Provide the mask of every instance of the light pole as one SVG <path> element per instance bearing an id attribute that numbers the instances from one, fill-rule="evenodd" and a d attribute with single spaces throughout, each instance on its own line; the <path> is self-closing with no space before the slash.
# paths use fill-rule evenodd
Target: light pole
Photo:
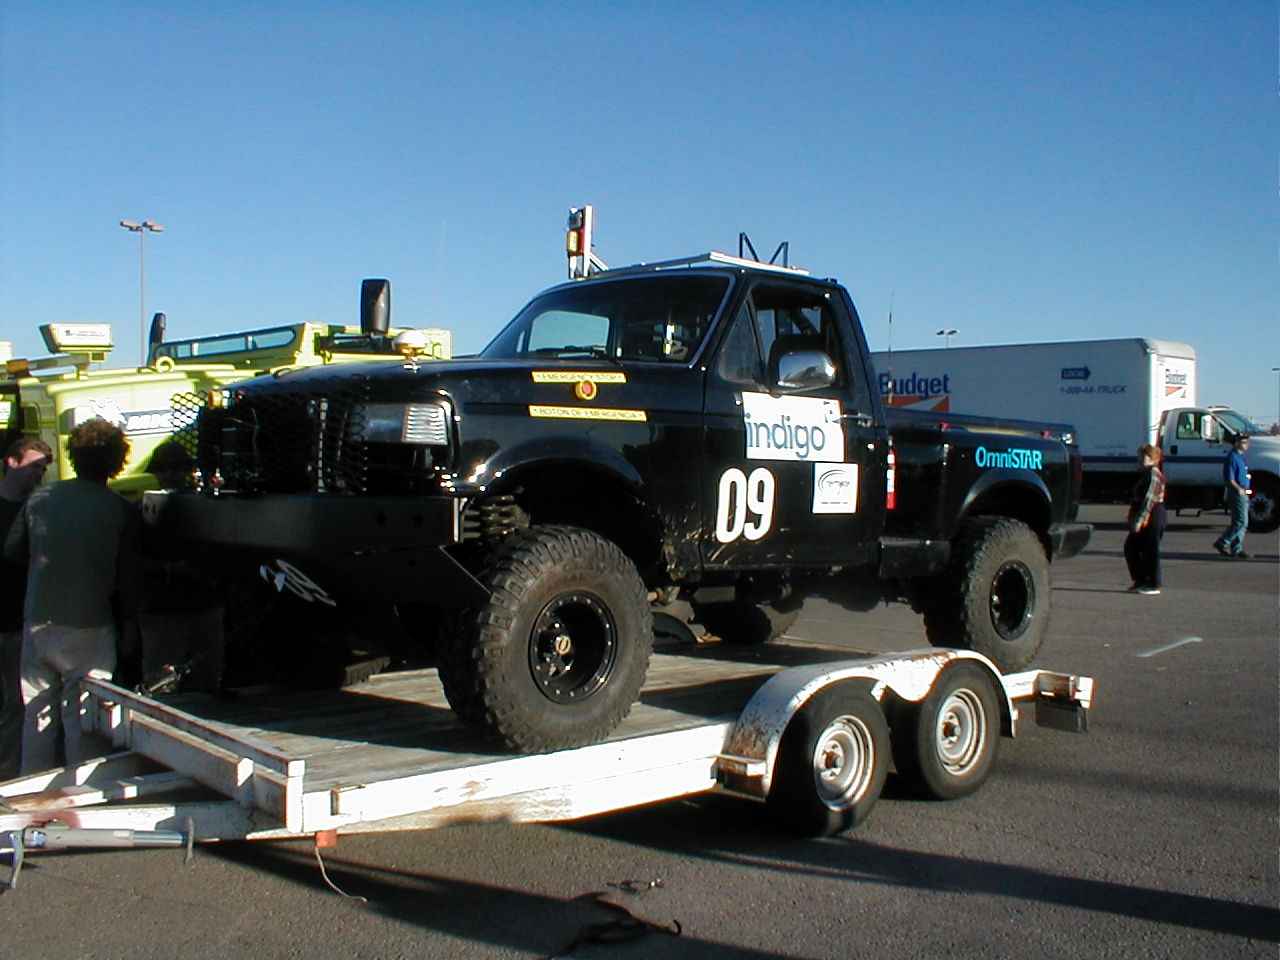
<path id="1" fill-rule="evenodd" d="M 950 338 L 958 333 L 958 330 L 944 328 L 936 331 L 936 335 L 944 337 L 944 347 L 949 347 Z"/>
<path id="2" fill-rule="evenodd" d="M 164 226 L 147 219 L 140 222 L 122 219 L 119 225 L 129 231 L 137 233 L 139 237 L 140 283 L 140 365 L 145 365 L 147 356 L 145 314 L 145 266 L 144 243 L 145 233 L 149 231 L 155 233 L 163 232 Z"/>
<path id="3" fill-rule="evenodd" d="M 1271 371 L 1277 373 L 1277 401 L 1278 405 L 1277 410 L 1277 419 L 1276 423 L 1280 426 L 1280 367 L 1273 367 Z"/>

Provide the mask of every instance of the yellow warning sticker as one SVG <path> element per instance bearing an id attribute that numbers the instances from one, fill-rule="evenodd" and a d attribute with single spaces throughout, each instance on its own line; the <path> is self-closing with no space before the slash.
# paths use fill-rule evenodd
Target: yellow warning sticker
<path id="1" fill-rule="evenodd" d="M 583 381 L 597 383 L 626 384 L 626 373 L 619 371 L 609 372 L 587 371 L 531 371 L 533 383 L 577 383 Z"/>
<path id="2" fill-rule="evenodd" d="M 531 417 L 579 420 L 599 420 L 637 422 L 646 422 L 648 418 L 644 410 L 608 408 L 535 405 L 529 405 L 529 413 Z"/>

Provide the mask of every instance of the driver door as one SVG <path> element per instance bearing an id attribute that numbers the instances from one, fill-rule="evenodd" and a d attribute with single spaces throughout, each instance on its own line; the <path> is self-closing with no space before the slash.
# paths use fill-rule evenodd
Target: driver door
<path id="1" fill-rule="evenodd" d="M 849 362 L 850 321 L 840 299 L 810 285 L 757 279 L 736 314 L 709 367 L 704 409 L 703 534 L 701 543 L 704 567 L 725 569 L 850 565 L 871 557 L 882 515 L 883 470 L 868 469 L 875 460 L 875 432 L 869 418 L 860 413 L 871 408 L 856 398 L 868 389 Z M 824 352 L 837 370 L 831 385 L 785 393 L 769 382 L 770 356 L 797 350 Z"/>

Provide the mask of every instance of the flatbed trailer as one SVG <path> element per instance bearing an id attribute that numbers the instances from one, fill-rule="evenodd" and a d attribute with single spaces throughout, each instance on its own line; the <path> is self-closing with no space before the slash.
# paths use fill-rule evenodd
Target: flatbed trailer
<path id="1" fill-rule="evenodd" d="M 192 693 L 152 699 L 100 680 L 87 680 L 86 731 L 110 742 L 110 752 L 89 762 L 0 783 L 0 849 L 13 850 L 15 882 L 24 851 L 82 846 L 173 846 L 210 841 L 314 837 L 330 841 L 336 834 L 430 828 L 467 821 L 561 822 L 719 790 L 765 802 L 801 833 L 820 834 L 853 827 L 869 813 L 892 762 L 929 794 L 943 798 L 974 792 L 990 773 L 999 737 L 1016 734 L 1020 708 L 1034 707 L 1036 723 L 1084 733 L 1094 685 L 1090 678 L 1038 670 L 1002 676 L 988 660 L 970 651 L 932 648 L 893 654 L 852 654 L 849 649 L 784 641 L 760 647 L 712 646 L 655 654 L 641 698 L 620 728 L 602 743 L 538 755 L 512 755 L 457 721 L 434 669 L 383 674 L 343 690 L 241 695 L 227 700 Z"/>

